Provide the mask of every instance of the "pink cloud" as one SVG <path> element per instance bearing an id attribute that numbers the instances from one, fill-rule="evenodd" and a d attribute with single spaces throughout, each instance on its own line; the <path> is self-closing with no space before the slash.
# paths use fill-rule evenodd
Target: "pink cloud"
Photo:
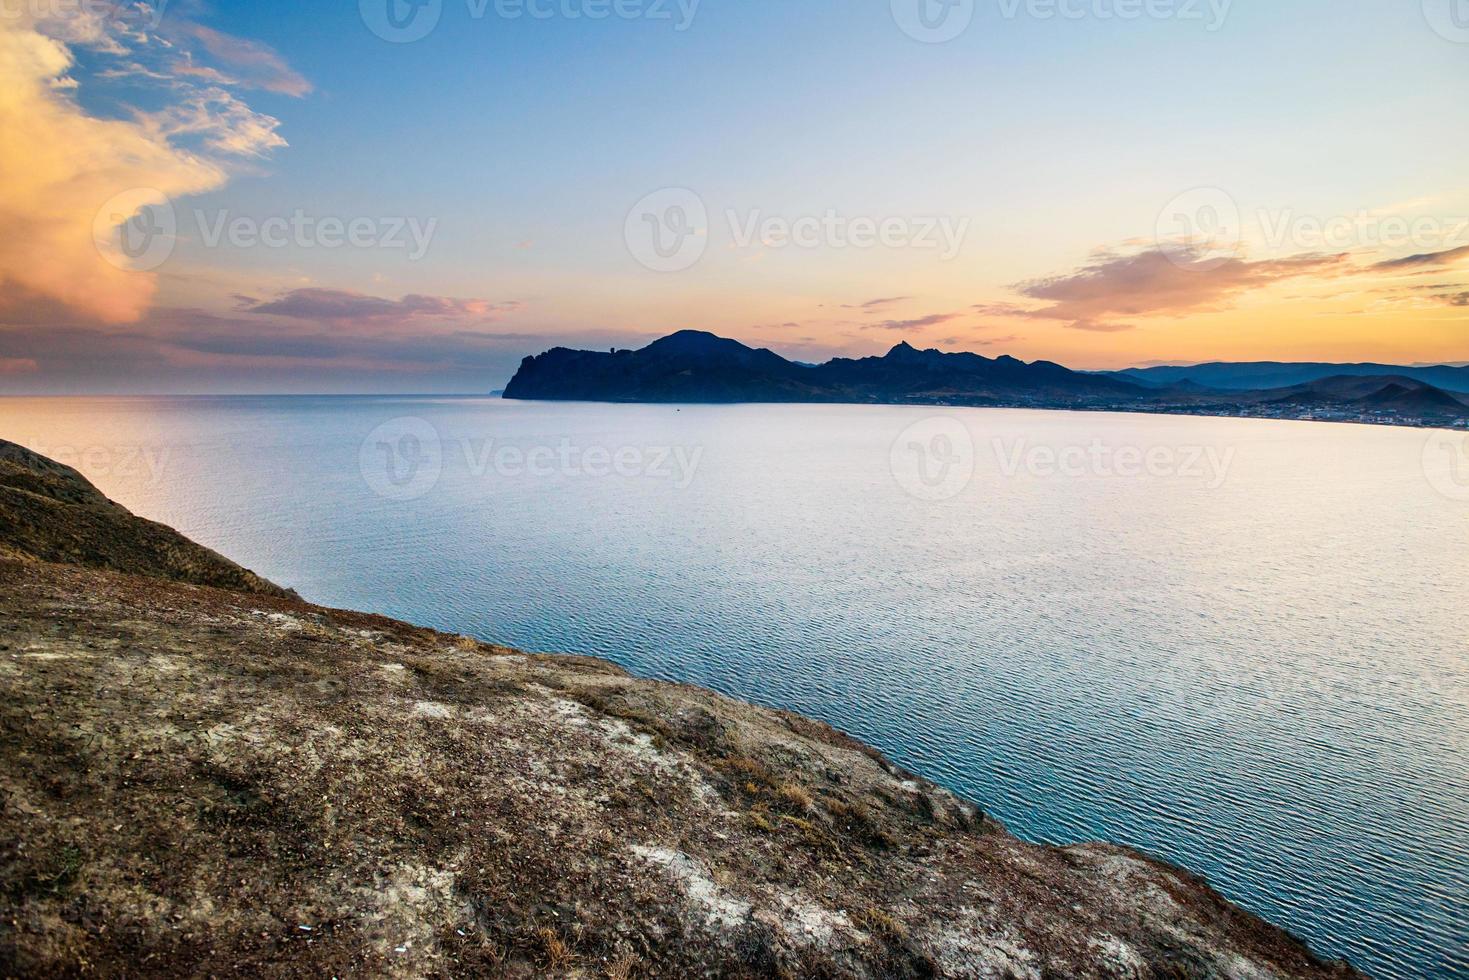
<path id="1" fill-rule="evenodd" d="M 293 290 L 271 300 L 263 301 L 247 297 L 236 297 L 240 312 L 281 316 L 304 320 L 330 321 L 401 322 L 424 318 L 441 319 L 492 320 L 524 308 L 519 301 L 497 302 L 481 299 L 469 299 L 413 294 L 394 300 L 346 290 L 313 287 Z"/>
<path id="2" fill-rule="evenodd" d="M 959 313 L 944 313 L 940 314 L 932 314 L 918 318 L 902 320 L 887 320 L 869 324 L 865 328 L 905 331 L 918 330 L 950 321 L 959 317 Z"/>
<path id="3" fill-rule="evenodd" d="M 313 89 L 311 83 L 291 67 L 280 54 L 262 43 L 229 35 L 205 26 L 189 22 L 175 25 L 173 34 L 197 41 L 212 56 L 235 70 L 235 81 L 246 86 L 297 97 L 305 96 Z M 217 79 L 223 76 L 216 70 L 194 66 L 189 60 L 176 67 L 183 73 L 209 73 Z"/>
<path id="4" fill-rule="evenodd" d="M 36 372 L 39 367 L 38 362 L 32 358 L 0 357 L 0 376 L 7 375 L 17 375 Z"/>
<path id="5" fill-rule="evenodd" d="M 1251 261 L 1239 258 L 1216 259 L 1186 248 L 1128 253 L 1105 252 L 1098 260 L 1071 273 L 1019 283 L 1014 288 L 1025 297 L 1049 304 L 1038 308 L 1013 311 L 1008 315 L 1065 321 L 1070 328 L 1100 332 L 1116 332 L 1132 328 L 1117 318 L 1172 316 L 1223 309 L 1243 294 L 1289 279 L 1338 275 L 1350 271 L 1348 254 L 1307 254 L 1288 258 Z"/>

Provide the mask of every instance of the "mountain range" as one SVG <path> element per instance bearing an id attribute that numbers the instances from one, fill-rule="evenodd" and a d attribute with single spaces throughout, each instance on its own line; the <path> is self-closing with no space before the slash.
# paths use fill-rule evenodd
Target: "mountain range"
<path id="1" fill-rule="evenodd" d="M 833 359 L 821 364 L 805 364 L 704 331 L 682 330 L 640 348 L 587 351 L 558 347 L 524 359 L 502 396 L 513 399 L 672 403 L 806 402 L 1044 407 L 1320 418 L 1320 413 L 1358 420 L 1437 424 L 1469 424 L 1469 401 L 1422 378 L 1426 374 L 1448 378 L 1469 388 L 1469 368 L 1309 364 L 1201 365 L 1196 368 L 1147 368 L 1116 372 L 1082 372 L 1048 361 L 1027 362 L 1005 355 L 991 358 L 972 353 L 921 350 L 903 341 L 881 356 Z M 1242 384 L 1249 377 L 1263 379 L 1258 385 Z"/>
<path id="2" fill-rule="evenodd" d="M 1127 380 L 1073 371 L 1048 361 L 1023 362 L 1007 355 L 992 359 L 971 353 L 944 353 L 900 343 L 883 356 L 834 359 L 818 365 L 802 364 L 704 331 L 682 330 L 637 350 L 585 351 L 557 348 L 524 360 L 504 392 L 506 398 L 532 399 L 720 403 L 743 402 L 929 402 L 955 400 L 971 404 L 999 403 L 1018 397 L 1044 397 L 1072 401 L 1101 400 L 1147 393 L 1147 389 Z"/>
<path id="3" fill-rule="evenodd" d="M 1311 362 L 1212 362 L 1198 365 L 1138 367 L 1107 373 L 1111 376 L 1152 387 L 1165 387 L 1186 381 L 1216 389 L 1231 390 L 1267 389 L 1304 384 L 1336 376 L 1380 377 L 1385 376 L 1401 376 L 1453 392 L 1469 393 L 1469 366 L 1441 365 L 1398 366 L 1374 363 L 1339 364 Z"/>

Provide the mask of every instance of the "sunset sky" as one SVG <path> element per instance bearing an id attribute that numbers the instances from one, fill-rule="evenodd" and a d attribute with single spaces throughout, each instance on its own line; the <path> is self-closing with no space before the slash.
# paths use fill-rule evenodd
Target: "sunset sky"
<path id="1" fill-rule="evenodd" d="M 1444 0 L 953 0 L 953 6 L 921 0 L 465 0 L 107 4 L 98 0 L 0 0 L 0 392 L 476 391 L 502 387 L 522 357 L 552 346 L 635 346 L 679 328 L 704 328 L 804 360 L 882 352 L 897 342 L 1054 360 L 1080 369 L 1208 359 L 1469 362 L 1469 23 Z"/>

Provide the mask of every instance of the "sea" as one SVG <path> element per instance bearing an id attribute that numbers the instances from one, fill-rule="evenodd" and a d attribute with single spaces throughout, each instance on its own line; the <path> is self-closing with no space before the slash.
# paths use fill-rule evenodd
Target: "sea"
<path id="1" fill-rule="evenodd" d="M 1102 839 L 1130 845 L 1200 873 L 1232 900 L 1380 978 L 1469 977 L 1469 432 L 1311 422 L 1029 410 L 853 405 L 626 405 L 511 401 L 476 397 L 0 397 L 0 435 L 73 465 L 136 514 L 167 523 L 316 603 L 377 612 L 522 648 L 603 656 L 642 676 L 683 681 L 817 717 L 878 747 L 899 764 L 973 800 L 1023 838 L 1049 843 Z"/>

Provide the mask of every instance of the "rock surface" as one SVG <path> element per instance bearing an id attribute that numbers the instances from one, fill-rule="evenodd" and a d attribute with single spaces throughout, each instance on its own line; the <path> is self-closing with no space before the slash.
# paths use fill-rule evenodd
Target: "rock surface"
<path id="1" fill-rule="evenodd" d="M 75 469 L 0 439 L 0 554 L 126 571 L 135 574 L 259 594 L 286 595 L 290 593 L 191 540 L 168 526 L 139 518 L 103 495 Z"/>
<path id="2" fill-rule="evenodd" d="M 0 788 L 0 975 L 56 975 L 1036 977 L 1354 977 L 1348 965 L 1322 963 L 1290 935 L 1229 904 L 1197 877 L 1123 848 L 1096 843 L 1060 848 L 1023 844 L 969 803 L 890 764 L 875 751 L 820 723 L 680 685 L 641 680 L 597 659 L 527 654 L 370 615 L 315 607 L 228 563 L 218 566 L 108 502 L 73 471 L 53 471 L 38 459 L 11 465 L 0 497 L 8 523 L 0 530 Z M 86 537 L 99 527 L 113 537 L 102 550 Z M 16 493 L 38 495 L 56 504 L 16 503 Z"/>

